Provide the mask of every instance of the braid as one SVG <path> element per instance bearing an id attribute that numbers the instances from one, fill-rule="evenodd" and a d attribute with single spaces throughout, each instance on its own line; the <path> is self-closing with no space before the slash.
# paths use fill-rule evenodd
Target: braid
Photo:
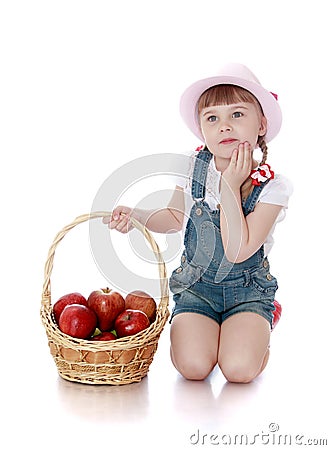
<path id="1" fill-rule="evenodd" d="M 250 177 L 248 177 L 248 179 L 242 184 L 241 189 L 241 195 L 242 199 L 248 198 L 248 197 L 251 193 L 255 187 L 252 185 L 252 181 Z M 268 152 L 268 148 L 265 141 L 264 136 L 260 136 L 258 139 L 257 143 L 259 146 L 262 152 L 262 159 L 259 165 L 262 165 L 266 163 Z"/>
<path id="2" fill-rule="evenodd" d="M 262 165 L 266 163 L 268 152 L 268 148 L 265 141 L 264 136 L 260 136 L 258 139 L 258 144 L 262 152 L 262 159 L 260 165 Z"/>

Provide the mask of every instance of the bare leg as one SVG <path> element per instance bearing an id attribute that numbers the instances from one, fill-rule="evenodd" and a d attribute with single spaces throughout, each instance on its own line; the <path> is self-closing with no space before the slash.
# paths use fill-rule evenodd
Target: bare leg
<path id="1" fill-rule="evenodd" d="M 257 314 L 249 312 L 242 312 L 234 315 L 225 320 L 221 327 L 221 331 L 218 362 L 220 367 L 227 380 L 231 382 L 248 383 L 258 376 L 266 366 L 269 355 L 270 326 L 267 320 L 261 316 Z"/>
<path id="2" fill-rule="evenodd" d="M 192 380 L 203 380 L 210 374 L 217 362 L 218 356 L 218 346 L 220 331 L 219 325 L 213 320 L 203 315 L 194 313 L 182 313 L 175 316 L 172 323 L 170 332 L 171 344 L 171 358 L 174 365 L 179 372 L 186 378 Z"/>

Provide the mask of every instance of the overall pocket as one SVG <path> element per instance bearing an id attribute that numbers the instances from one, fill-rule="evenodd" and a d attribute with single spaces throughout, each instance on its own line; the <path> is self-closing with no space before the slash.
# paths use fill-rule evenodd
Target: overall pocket
<path id="1" fill-rule="evenodd" d="M 264 269 L 262 269 L 252 274 L 252 286 L 255 290 L 261 294 L 267 295 L 270 296 L 274 295 L 278 287 L 277 279 Z"/>
<path id="2" fill-rule="evenodd" d="M 182 264 L 178 268 L 173 271 L 171 276 L 169 280 L 169 287 L 172 293 L 177 294 L 184 290 L 189 288 L 195 284 L 200 278 L 203 270 L 199 267 L 188 263 L 185 257 L 182 257 Z"/>

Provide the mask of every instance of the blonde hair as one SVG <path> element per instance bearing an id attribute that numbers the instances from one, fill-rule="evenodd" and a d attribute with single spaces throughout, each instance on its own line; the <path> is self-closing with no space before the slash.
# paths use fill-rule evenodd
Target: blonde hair
<path id="1" fill-rule="evenodd" d="M 207 90 L 200 96 L 197 107 L 199 116 L 203 108 L 219 105 L 228 105 L 240 102 L 252 103 L 256 105 L 263 117 L 263 111 L 261 106 L 255 96 L 245 89 L 235 85 L 223 84 L 225 85 L 217 85 L 212 87 Z M 248 177 L 241 186 L 241 195 L 242 199 L 248 198 L 254 187 L 251 181 L 252 181 L 250 177 Z M 262 152 L 262 156 L 261 165 L 265 163 L 267 159 L 268 149 L 265 141 L 264 136 L 259 136 L 257 142 L 258 145 Z"/>

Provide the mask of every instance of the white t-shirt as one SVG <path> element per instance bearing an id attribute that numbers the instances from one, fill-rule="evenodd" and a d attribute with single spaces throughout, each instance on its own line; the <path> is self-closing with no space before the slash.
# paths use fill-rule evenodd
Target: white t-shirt
<path id="1" fill-rule="evenodd" d="M 286 214 L 286 210 L 288 206 L 289 198 L 293 192 L 293 187 L 291 182 L 285 177 L 279 174 L 275 174 L 274 179 L 270 180 L 264 188 L 258 198 L 257 202 L 272 204 L 283 206 L 264 244 L 265 257 L 269 254 L 274 242 L 273 235 L 276 225 L 284 219 Z M 221 174 L 216 168 L 214 158 L 212 158 L 208 167 L 206 186 L 205 200 L 212 210 L 216 210 L 217 206 L 220 202 L 220 194 L 219 190 Z M 176 177 L 176 184 L 180 187 L 184 189 L 185 207 L 185 216 L 183 228 L 185 229 L 186 225 L 193 202 L 191 194 L 192 181 L 195 158 L 198 152 L 193 152 L 190 156 L 189 163 L 187 169 L 187 175 L 182 177 Z"/>

